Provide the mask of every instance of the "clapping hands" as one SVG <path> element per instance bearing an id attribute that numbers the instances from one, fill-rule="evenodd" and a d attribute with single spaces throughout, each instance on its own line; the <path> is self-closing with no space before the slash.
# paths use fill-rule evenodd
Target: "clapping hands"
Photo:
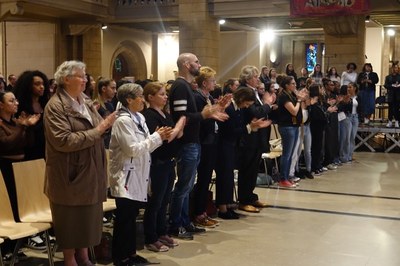
<path id="1" fill-rule="evenodd" d="M 29 127 L 30 126 L 34 125 L 40 120 L 41 114 L 28 115 L 24 112 L 22 112 L 20 116 L 16 119 L 14 119 L 14 120 L 17 124 Z"/>
<path id="2" fill-rule="evenodd" d="M 266 120 L 263 118 L 258 119 L 254 118 L 250 123 L 250 127 L 252 131 L 255 131 L 260 128 L 265 128 L 271 125 L 272 124 L 272 120 Z"/>
<path id="3" fill-rule="evenodd" d="M 116 119 L 117 110 L 106 117 L 96 128 L 102 135 L 107 129 L 108 129 L 112 126 Z"/>
<path id="4" fill-rule="evenodd" d="M 173 130 L 175 130 L 171 127 L 160 127 L 156 129 L 156 131 L 160 136 L 163 141 L 166 140 L 168 140 L 171 136 L 173 134 Z"/>

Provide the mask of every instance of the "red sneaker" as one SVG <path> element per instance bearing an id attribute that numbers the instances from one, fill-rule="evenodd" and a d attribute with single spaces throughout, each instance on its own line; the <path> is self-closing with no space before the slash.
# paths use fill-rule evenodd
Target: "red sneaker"
<path id="1" fill-rule="evenodd" d="M 283 180 L 285 181 L 280 181 L 279 184 L 280 187 L 294 188 L 297 186 L 293 184 L 289 181 L 287 180 Z"/>

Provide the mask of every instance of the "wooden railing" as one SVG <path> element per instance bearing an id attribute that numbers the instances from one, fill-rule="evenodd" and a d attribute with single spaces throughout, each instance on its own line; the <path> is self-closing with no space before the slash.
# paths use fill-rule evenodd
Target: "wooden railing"
<path id="1" fill-rule="evenodd" d="M 120 6 L 137 6 L 156 5 L 175 5 L 179 3 L 179 0 L 117 0 L 117 5 Z"/>
<path id="2" fill-rule="evenodd" d="M 115 10 L 115 21 L 122 20 L 124 21 L 129 20 L 141 20 L 152 21 L 150 20 L 158 21 L 161 19 L 165 21 L 170 20 L 175 20 L 178 18 L 179 0 L 115 0 L 117 4 Z"/>

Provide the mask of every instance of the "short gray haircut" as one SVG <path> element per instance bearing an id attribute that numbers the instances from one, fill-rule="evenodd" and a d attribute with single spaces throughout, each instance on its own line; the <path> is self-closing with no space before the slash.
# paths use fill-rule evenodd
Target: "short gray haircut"
<path id="1" fill-rule="evenodd" d="M 72 61 L 67 61 L 63 62 L 60 66 L 58 66 L 56 71 L 54 75 L 55 80 L 58 86 L 63 87 L 64 87 L 64 78 L 68 76 L 74 75 L 76 72 L 76 70 L 81 70 L 85 71 L 86 67 L 85 63 L 81 62 L 82 61 L 70 60 Z"/>
<path id="2" fill-rule="evenodd" d="M 182 69 L 185 63 L 189 62 L 191 58 L 193 58 L 195 55 L 191 53 L 183 53 L 179 55 L 177 61 L 177 65 L 178 69 Z"/>
<path id="3" fill-rule="evenodd" d="M 143 89 L 139 84 L 133 83 L 128 83 L 121 85 L 118 89 L 117 94 L 117 98 L 120 103 L 125 107 L 129 106 L 128 105 L 127 98 L 131 98 L 134 99 L 142 95 L 143 93 Z"/>
<path id="4" fill-rule="evenodd" d="M 246 84 L 248 80 L 259 74 L 259 69 L 258 71 L 257 67 L 249 65 L 247 65 L 242 68 L 239 76 L 239 80 L 241 84 Z"/>

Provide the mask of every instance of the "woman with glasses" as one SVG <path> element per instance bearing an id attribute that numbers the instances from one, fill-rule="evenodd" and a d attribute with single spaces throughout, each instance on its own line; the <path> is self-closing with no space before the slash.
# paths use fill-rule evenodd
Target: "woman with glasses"
<path id="1" fill-rule="evenodd" d="M 143 89 L 139 84 L 127 83 L 118 88 L 117 97 L 122 106 L 118 111 L 118 116 L 112 128 L 110 147 L 110 185 L 111 193 L 115 198 L 117 208 L 115 212 L 115 220 L 113 234 L 112 252 L 114 265 L 121 266 L 126 266 L 149 263 L 146 259 L 136 254 L 136 218 L 140 210 L 148 200 L 148 192 L 150 177 L 151 153 L 157 148 L 162 145 L 163 141 L 168 140 L 172 133 L 173 129 L 168 126 L 164 126 L 160 127 L 151 134 L 145 122 L 145 118 L 140 112 L 144 109 Z"/>
<path id="2" fill-rule="evenodd" d="M 15 119 L 15 114 L 17 113 L 19 104 L 15 96 L 12 92 L 0 92 L 0 168 L 8 193 L 15 221 L 20 221 L 18 213 L 17 195 L 12 163 L 24 160 L 25 156 L 25 150 L 27 143 L 27 131 L 39 121 L 41 115 L 39 114 L 29 116 L 24 114 Z M 13 243 L 7 242 L 1 246 L 3 254 L 10 253 L 14 248 Z"/>
<path id="3" fill-rule="evenodd" d="M 14 176 L 12 167 L 12 163 L 24 160 L 25 156 L 25 149 L 27 142 L 26 133 L 29 127 L 34 126 L 39 121 L 41 114 L 31 115 L 22 115 L 17 119 L 14 117 L 18 110 L 18 101 L 12 92 L 0 92 L 0 167 L 7 189 L 9 195 L 15 221 L 19 221 L 17 202 L 16 190 Z"/>
<path id="4" fill-rule="evenodd" d="M 115 119 L 115 114 L 111 114 L 104 120 L 98 113 L 92 101 L 83 92 L 85 88 L 86 80 L 85 72 L 86 66 L 83 62 L 75 61 L 66 61 L 59 66 L 54 75 L 58 86 L 56 94 L 52 96 L 44 110 L 44 123 L 46 142 L 46 164 L 45 193 L 49 199 L 57 242 L 64 254 L 64 265 L 69 266 L 83 265 L 88 266 L 95 265 L 90 262 L 88 255 L 88 247 L 98 245 L 101 239 L 103 222 L 103 203 L 106 199 L 107 184 L 106 157 L 103 139 L 104 132 L 111 127 Z"/>

